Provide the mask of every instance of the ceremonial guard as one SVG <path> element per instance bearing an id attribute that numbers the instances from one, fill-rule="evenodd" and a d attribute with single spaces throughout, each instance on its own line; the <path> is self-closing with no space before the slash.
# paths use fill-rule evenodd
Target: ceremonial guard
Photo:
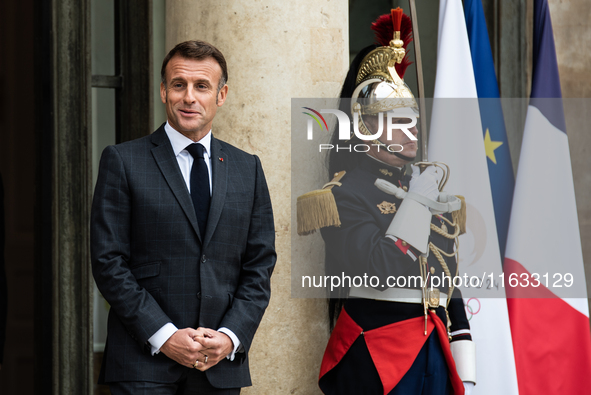
<path id="1" fill-rule="evenodd" d="M 333 178 L 323 189 L 298 197 L 298 224 L 300 234 L 307 234 L 320 227 L 326 247 L 326 275 L 366 278 L 363 284 L 347 285 L 331 296 L 331 327 L 337 317 L 321 366 L 319 385 L 324 394 L 364 394 L 429 395 L 468 394 L 475 383 L 475 351 L 460 291 L 450 281 L 457 273 L 457 239 L 466 221 L 461 199 L 442 192 L 449 173 L 445 165 L 422 162 L 413 167 L 412 177 L 405 173 L 405 165 L 415 160 L 418 148 L 416 123 L 419 113 L 414 97 L 402 78 L 409 63 L 404 50 L 412 39 L 410 19 L 398 9 L 381 17 L 372 25 L 380 44 L 363 49 L 352 63 L 342 90 L 340 109 L 348 114 L 356 132 L 347 144 L 368 146 L 367 152 L 352 150 L 332 150 L 329 159 L 329 170 Z M 334 132 L 332 145 L 344 144 Z M 389 134 L 385 131 L 390 124 L 398 126 Z M 337 207 L 330 208 L 332 197 Z"/>

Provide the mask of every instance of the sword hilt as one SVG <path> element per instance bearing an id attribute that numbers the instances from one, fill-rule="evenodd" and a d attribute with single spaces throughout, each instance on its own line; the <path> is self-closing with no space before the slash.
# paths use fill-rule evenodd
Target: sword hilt
<path id="1" fill-rule="evenodd" d="M 443 176 L 439 184 L 438 188 L 440 192 L 443 190 L 449 178 L 450 169 L 448 165 L 442 162 L 431 162 L 421 161 L 414 164 L 419 167 L 421 175 L 427 167 L 431 166 L 435 166 L 439 168 L 443 171 Z"/>

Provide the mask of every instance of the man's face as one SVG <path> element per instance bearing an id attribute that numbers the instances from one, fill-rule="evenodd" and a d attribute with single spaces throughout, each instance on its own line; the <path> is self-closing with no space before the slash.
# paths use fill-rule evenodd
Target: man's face
<path id="1" fill-rule="evenodd" d="M 226 84 L 218 93 L 218 84 L 222 74 L 221 67 L 212 57 L 201 60 L 188 59 L 180 56 L 174 56 L 168 63 L 165 70 L 166 85 L 161 84 L 160 91 L 162 102 L 166 104 L 166 109 L 168 121 L 173 128 L 196 142 L 206 135 L 210 130 L 218 107 L 222 106 L 226 98 L 228 88 Z"/>
<path id="2" fill-rule="evenodd" d="M 388 141 L 386 132 L 387 118 L 387 114 L 383 112 L 383 132 L 379 140 L 387 145 L 398 144 L 391 147 L 391 149 L 397 151 L 404 156 L 415 159 L 418 148 L 417 141 L 411 140 L 401 129 L 392 129 L 392 138 Z M 376 147 L 372 145 L 370 149 L 369 154 L 382 161 L 392 166 L 401 167 L 410 162 L 402 159 L 389 152 L 385 147 Z M 371 133 L 376 133 L 379 128 L 379 119 L 375 116 L 365 116 L 364 121 Z M 392 124 L 402 124 L 411 122 L 410 118 L 392 118 Z M 416 126 L 408 129 L 416 138 L 418 131 Z M 402 145 L 402 152 L 400 150 Z"/>

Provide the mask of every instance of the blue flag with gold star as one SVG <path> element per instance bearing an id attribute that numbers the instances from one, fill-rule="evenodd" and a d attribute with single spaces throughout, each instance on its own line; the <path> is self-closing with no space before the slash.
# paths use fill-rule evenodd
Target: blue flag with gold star
<path id="1" fill-rule="evenodd" d="M 482 126 L 494 207 L 495 217 L 501 257 L 504 258 L 514 186 L 514 176 L 497 81 L 494 67 L 492 54 L 481 0 L 465 0 L 465 15 L 475 79 L 479 101 Z"/>

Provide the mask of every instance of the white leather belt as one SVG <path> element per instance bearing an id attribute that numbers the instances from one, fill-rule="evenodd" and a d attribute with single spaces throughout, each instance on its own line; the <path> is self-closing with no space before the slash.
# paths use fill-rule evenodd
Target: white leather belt
<path id="1" fill-rule="evenodd" d="M 393 195 L 400 199 L 408 198 L 418 202 L 438 213 L 446 213 L 456 211 L 461 208 L 461 201 L 457 196 L 448 194 L 444 192 L 441 192 L 437 200 L 430 199 L 422 195 L 411 192 L 407 192 L 391 183 L 382 179 L 377 179 L 374 184 L 381 190 L 386 193 Z"/>
<path id="2" fill-rule="evenodd" d="M 348 296 L 353 297 L 385 301 L 421 304 L 423 304 L 422 291 L 418 289 L 396 288 L 388 288 L 383 291 L 377 290 L 373 288 L 356 287 L 352 287 Z M 439 306 L 446 306 L 447 302 L 447 295 L 444 293 L 440 293 L 440 297 Z"/>

